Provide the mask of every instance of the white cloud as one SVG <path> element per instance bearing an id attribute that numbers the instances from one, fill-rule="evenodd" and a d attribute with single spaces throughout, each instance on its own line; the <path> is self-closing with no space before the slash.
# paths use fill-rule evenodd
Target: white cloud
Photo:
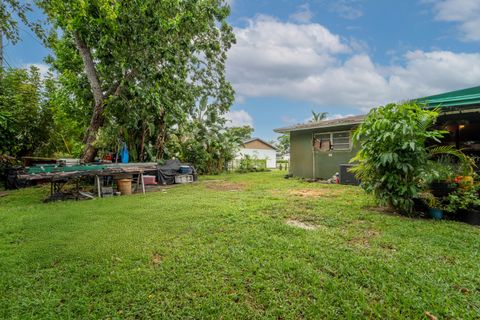
<path id="1" fill-rule="evenodd" d="M 313 17 L 313 13 L 310 9 L 310 7 L 308 3 L 299 6 L 297 11 L 294 13 L 290 15 L 290 19 L 299 23 L 309 23 Z"/>
<path id="2" fill-rule="evenodd" d="M 26 68 L 29 69 L 30 67 L 34 67 L 38 69 L 42 78 L 46 77 L 49 71 L 49 66 L 45 64 L 39 63 L 29 63 L 31 64 L 26 64 L 22 65 L 22 68 Z"/>
<path id="3" fill-rule="evenodd" d="M 363 12 L 361 8 L 360 8 L 358 4 L 359 0 L 336 0 L 331 6 L 331 11 L 335 12 L 336 13 L 341 17 L 345 19 L 352 20 L 356 19 L 362 16 Z"/>
<path id="4" fill-rule="evenodd" d="M 454 22 L 459 23 L 459 28 L 465 41 L 480 41 L 480 0 L 428 0 L 427 3 L 432 3 L 436 20 L 441 21 Z"/>
<path id="5" fill-rule="evenodd" d="M 230 52 L 227 70 L 228 76 L 239 96 L 248 97 L 281 97 L 304 101 L 312 102 L 319 106 L 338 107 L 354 107 L 362 111 L 384 103 L 418 97 L 480 84 L 480 53 L 456 53 L 448 51 L 409 51 L 393 65 L 377 65 L 360 47 L 340 38 L 321 25 L 316 23 L 300 24 L 279 21 L 270 17 L 260 16 L 253 20 L 244 28 L 236 28 L 237 43 Z"/>
<path id="6" fill-rule="evenodd" d="M 249 113 L 244 110 L 239 110 L 237 111 L 230 111 L 224 116 L 227 120 L 226 126 L 229 127 L 236 127 L 245 126 L 247 125 L 253 127 L 253 119 Z"/>

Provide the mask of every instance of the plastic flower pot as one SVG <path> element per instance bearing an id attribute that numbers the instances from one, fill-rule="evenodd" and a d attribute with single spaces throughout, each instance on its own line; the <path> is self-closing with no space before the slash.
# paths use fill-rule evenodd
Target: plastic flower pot
<path id="1" fill-rule="evenodd" d="M 429 208 L 429 213 L 430 217 L 436 220 L 440 220 L 443 219 L 443 211 L 441 209 L 437 208 Z"/>
<path id="2" fill-rule="evenodd" d="M 469 209 L 465 210 L 461 210 L 459 213 L 459 220 L 463 222 L 467 223 L 471 225 L 480 225 L 480 210 L 476 209 Z"/>
<path id="3" fill-rule="evenodd" d="M 431 183 L 430 188 L 433 195 L 438 198 L 446 197 L 447 196 L 451 193 L 455 191 L 456 187 L 451 182 L 445 181 L 437 181 Z"/>

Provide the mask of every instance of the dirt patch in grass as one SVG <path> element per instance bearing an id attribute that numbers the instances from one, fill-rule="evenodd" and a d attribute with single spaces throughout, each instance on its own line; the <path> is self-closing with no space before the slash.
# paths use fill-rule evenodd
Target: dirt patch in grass
<path id="1" fill-rule="evenodd" d="M 401 215 L 392 208 L 387 207 L 383 206 L 366 206 L 362 208 L 365 210 L 372 211 L 373 211 L 384 214 L 389 215 L 395 216 L 399 216 L 404 217 Z"/>
<path id="2" fill-rule="evenodd" d="M 364 229 L 363 234 L 357 237 L 355 237 L 348 241 L 349 244 L 353 246 L 360 247 L 369 247 L 370 245 L 370 241 L 374 238 L 379 235 L 379 232 L 373 229 Z"/>
<path id="3" fill-rule="evenodd" d="M 338 197 L 340 196 L 342 192 L 341 190 L 323 189 L 295 189 L 297 190 L 292 190 L 288 191 L 289 196 L 290 195 L 309 198 L 310 197 Z"/>
<path id="4" fill-rule="evenodd" d="M 0 191 L 0 198 L 3 197 L 7 196 L 9 193 L 6 191 Z"/>
<path id="5" fill-rule="evenodd" d="M 297 220 L 293 219 L 289 219 L 284 222 L 288 225 L 306 230 L 314 230 L 318 228 L 318 226 L 304 222 Z"/>
<path id="6" fill-rule="evenodd" d="M 153 266 L 157 266 L 158 265 L 162 262 L 163 258 L 160 254 L 156 253 L 153 253 L 151 259 L 151 263 Z"/>
<path id="7" fill-rule="evenodd" d="M 220 191 L 241 191 L 245 189 L 245 184 L 241 183 L 237 183 L 229 182 L 222 180 L 211 180 L 209 181 L 205 181 L 206 188 L 211 190 Z"/>

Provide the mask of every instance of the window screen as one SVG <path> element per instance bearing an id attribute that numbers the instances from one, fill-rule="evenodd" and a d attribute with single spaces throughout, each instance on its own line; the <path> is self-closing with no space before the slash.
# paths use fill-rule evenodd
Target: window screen
<path id="1" fill-rule="evenodd" d="M 350 132 L 340 132 L 336 133 L 332 133 L 332 149 L 335 150 L 349 150 L 350 148 Z"/>

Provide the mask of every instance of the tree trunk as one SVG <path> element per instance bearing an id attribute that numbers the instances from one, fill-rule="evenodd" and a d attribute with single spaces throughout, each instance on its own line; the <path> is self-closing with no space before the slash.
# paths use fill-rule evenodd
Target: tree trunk
<path id="1" fill-rule="evenodd" d="M 166 133 L 165 111 L 162 111 L 159 117 L 156 122 L 158 122 L 156 126 L 158 131 L 157 134 L 156 146 L 157 152 L 156 159 L 158 160 L 163 158 L 164 153 L 164 149 Z"/>
<path id="2" fill-rule="evenodd" d="M 97 153 L 97 149 L 93 146 L 97 138 L 98 130 L 103 126 L 105 118 L 103 114 L 104 108 L 104 97 L 99 79 L 91 53 L 90 49 L 77 32 L 74 36 L 76 46 L 83 61 L 85 70 L 91 89 L 94 99 L 94 107 L 89 127 L 87 129 L 84 138 L 85 145 L 81 159 L 85 163 L 93 161 Z"/>
<path id="3" fill-rule="evenodd" d="M 145 161 L 144 153 L 145 151 L 145 136 L 146 134 L 145 123 L 143 120 L 142 125 L 141 142 L 140 146 L 139 161 L 141 162 Z"/>

